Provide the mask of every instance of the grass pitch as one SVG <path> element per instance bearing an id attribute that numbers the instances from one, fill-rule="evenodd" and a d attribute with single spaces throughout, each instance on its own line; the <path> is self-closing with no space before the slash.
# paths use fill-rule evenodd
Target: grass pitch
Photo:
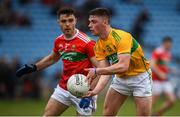
<path id="1" fill-rule="evenodd" d="M 47 101 L 43 100 L 20 100 L 16 101 L 8 100 L 0 100 L 0 116 L 41 116 L 42 114 Z M 120 110 L 118 114 L 120 116 L 127 116 L 125 115 L 131 116 L 135 115 L 135 106 L 132 98 L 129 98 L 124 104 Z M 177 100 L 174 106 L 164 114 L 167 116 L 171 115 L 172 116 L 176 116 L 180 115 L 180 110 L 179 112 L 180 105 L 180 101 L 178 100 Z M 97 115 L 102 115 L 102 111 L 104 99 L 102 96 L 98 98 L 98 108 L 96 112 L 92 115 L 99 116 Z M 71 116 L 75 115 L 74 107 L 70 107 L 70 108 L 66 110 L 63 114 L 63 116 Z M 157 109 L 162 103 L 164 99 L 162 98 L 161 97 L 158 101 L 158 102 L 153 108 L 153 110 Z"/>

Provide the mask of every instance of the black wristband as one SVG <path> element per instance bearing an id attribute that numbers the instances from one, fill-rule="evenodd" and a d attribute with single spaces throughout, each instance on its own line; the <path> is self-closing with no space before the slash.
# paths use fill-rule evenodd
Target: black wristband
<path id="1" fill-rule="evenodd" d="M 33 71 L 37 71 L 37 66 L 35 64 L 31 64 L 33 67 Z"/>

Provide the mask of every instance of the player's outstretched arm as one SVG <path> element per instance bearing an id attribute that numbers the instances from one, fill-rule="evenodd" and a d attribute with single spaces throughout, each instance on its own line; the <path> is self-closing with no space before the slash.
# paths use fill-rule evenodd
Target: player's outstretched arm
<path id="1" fill-rule="evenodd" d="M 95 56 L 93 57 L 91 57 L 90 60 L 92 64 L 96 67 L 100 67 L 100 63 L 99 62 L 96 58 Z"/>
<path id="2" fill-rule="evenodd" d="M 19 77 L 20 77 L 26 74 L 34 72 L 38 70 L 39 70 L 43 69 L 53 64 L 59 60 L 60 59 L 60 55 L 57 54 L 53 52 L 52 53 L 45 57 L 35 64 L 28 65 L 26 64 L 20 68 L 16 71 L 16 76 Z"/>
<path id="3" fill-rule="evenodd" d="M 37 70 L 41 70 L 48 67 L 53 64 L 57 62 L 60 58 L 60 55 L 52 51 L 51 54 L 50 54 L 42 59 L 38 62 L 36 63 L 37 69 Z"/>
<path id="4" fill-rule="evenodd" d="M 93 90 L 88 92 L 86 96 L 85 97 L 93 96 L 96 95 L 102 91 L 107 84 L 111 78 L 111 75 L 102 75 L 98 76 L 100 77 L 97 83 L 97 84 Z M 108 61 L 106 60 L 101 60 L 103 61 L 99 61 L 99 68 L 108 67 L 110 65 Z M 88 82 L 90 82 L 94 79 L 91 79 L 94 77 L 90 77 L 91 72 L 93 71 L 89 71 L 89 75 L 88 73 L 89 76 L 87 76 L 88 80 Z M 88 70 L 87 68 L 86 70 Z"/>
<path id="5" fill-rule="evenodd" d="M 90 97 L 96 95 L 98 95 L 105 87 L 111 78 L 111 75 L 101 75 L 98 82 L 96 86 L 92 91 L 88 91 L 86 95 L 83 97 Z"/>

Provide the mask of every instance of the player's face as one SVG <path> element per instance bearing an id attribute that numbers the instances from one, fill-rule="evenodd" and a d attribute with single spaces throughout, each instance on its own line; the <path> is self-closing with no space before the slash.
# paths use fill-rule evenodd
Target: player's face
<path id="1" fill-rule="evenodd" d="M 90 15 L 89 18 L 89 25 L 88 26 L 92 34 L 92 35 L 99 36 L 101 33 L 104 27 L 104 23 L 103 18 L 98 16 L 92 15 Z"/>
<path id="2" fill-rule="evenodd" d="M 164 42 L 164 44 L 163 44 L 166 50 L 170 50 L 172 46 L 172 42 L 167 41 L 169 42 Z"/>
<path id="3" fill-rule="evenodd" d="M 75 33 L 75 31 L 76 19 L 74 15 L 64 14 L 60 15 L 60 16 L 58 20 L 58 22 L 62 31 L 66 37 L 72 37 Z"/>

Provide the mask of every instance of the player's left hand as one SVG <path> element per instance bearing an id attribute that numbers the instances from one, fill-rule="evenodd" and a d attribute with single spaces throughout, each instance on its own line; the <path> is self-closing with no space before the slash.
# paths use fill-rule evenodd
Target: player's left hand
<path id="1" fill-rule="evenodd" d="M 87 97 L 91 97 L 95 95 L 97 95 L 97 93 L 96 93 L 92 90 L 93 91 L 88 91 L 83 97 L 83 98 Z"/>
<path id="2" fill-rule="evenodd" d="M 96 79 L 97 74 L 96 73 L 96 68 L 87 68 L 83 70 L 88 71 L 87 80 L 90 85 L 92 81 L 95 77 Z"/>
<path id="3" fill-rule="evenodd" d="M 92 100 L 92 97 L 84 97 L 86 98 L 82 98 L 79 103 L 79 107 L 84 109 L 89 107 L 90 104 Z"/>

